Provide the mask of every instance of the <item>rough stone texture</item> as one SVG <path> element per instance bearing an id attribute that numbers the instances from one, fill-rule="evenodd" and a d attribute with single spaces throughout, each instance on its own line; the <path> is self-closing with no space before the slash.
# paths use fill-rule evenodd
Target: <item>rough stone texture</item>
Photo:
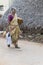
<path id="1" fill-rule="evenodd" d="M 26 25 L 28 25 L 30 22 L 30 27 L 32 23 L 32 27 L 35 23 L 35 25 L 42 25 L 43 27 L 43 0 L 15 0 L 14 2 L 13 0 L 13 5 L 10 7 L 15 7 L 17 9 L 17 13 L 19 17 L 22 17 L 25 24 Z"/>
<path id="2" fill-rule="evenodd" d="M 43 28 L 43 0 L 14 0 L 12 5 L 9 9 L 5 14 L 3 17 L 3 19 L 5 19 L 8 15 L 8 14 L 10 11 L 11 7 L 15 7 L 17 11 L 18 16 L 22 18 L 24 22 L 24 26 L 27 26 L 32 28 L 33 27 L 42 26 Z M 6 22 L 4 20 L 2 21 Z"/>

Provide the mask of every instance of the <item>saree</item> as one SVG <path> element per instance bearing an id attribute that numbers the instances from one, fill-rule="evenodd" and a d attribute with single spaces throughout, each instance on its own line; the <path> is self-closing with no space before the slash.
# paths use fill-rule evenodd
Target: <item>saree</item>
<path id="1" fill-rule="evenodd" d="M 15 15 L 13 19 L 10 23 L 9 25 L 9 29 L 12 40 L 13 44 L 14 43 L 18 41 L 20 32 L 21 32 L 17 21 L 17 16 Z"/>

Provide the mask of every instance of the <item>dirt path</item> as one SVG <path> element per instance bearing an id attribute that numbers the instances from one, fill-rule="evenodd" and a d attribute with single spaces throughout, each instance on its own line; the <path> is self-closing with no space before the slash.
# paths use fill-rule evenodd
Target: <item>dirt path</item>
<path id="1" fill-rule="evenodd" d="M 18 43 L 21 48 L 22 49 L 15 49 L 13 45 L 12 44 L 10 48 L 8 48 L 6 44 L 5 39 L 0 38 L 0 65 L 43 65 L 43 44 L 31 42 L 24 40 L 19 40 L 19 42 Z"/>

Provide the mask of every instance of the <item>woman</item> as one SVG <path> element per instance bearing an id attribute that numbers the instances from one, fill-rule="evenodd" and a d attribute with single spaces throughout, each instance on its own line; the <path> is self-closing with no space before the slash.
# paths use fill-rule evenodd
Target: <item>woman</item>
<path id="1" fill-rule="evenodd" d="M 21 32 L 17 22 L 17 18 L 16 11 L 14 8 L 12 8 L 11 13 L 8 17 L 9 23 L 9 29 L 12 40 L 12 42 L 15 46 L 15 48 L 19 48 L 17 43 L 18 41 L 20 32 Z"/>

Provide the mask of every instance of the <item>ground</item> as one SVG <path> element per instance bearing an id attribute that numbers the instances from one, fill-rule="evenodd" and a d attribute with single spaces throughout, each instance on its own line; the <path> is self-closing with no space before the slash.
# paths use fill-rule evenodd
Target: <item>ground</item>
<path id="1" fill-rule="evenodd" d="M 0 65 L 43 65 L 43 44 L 39 43 L 32 42 L 25 40 L 19 40 L 18 43 L 21 48 L 19 49 L 15 49 L 13 45 L 12 44 L 10 48 L 7 47 L 5 39 L 1 38 L 0 39 Z"/>

